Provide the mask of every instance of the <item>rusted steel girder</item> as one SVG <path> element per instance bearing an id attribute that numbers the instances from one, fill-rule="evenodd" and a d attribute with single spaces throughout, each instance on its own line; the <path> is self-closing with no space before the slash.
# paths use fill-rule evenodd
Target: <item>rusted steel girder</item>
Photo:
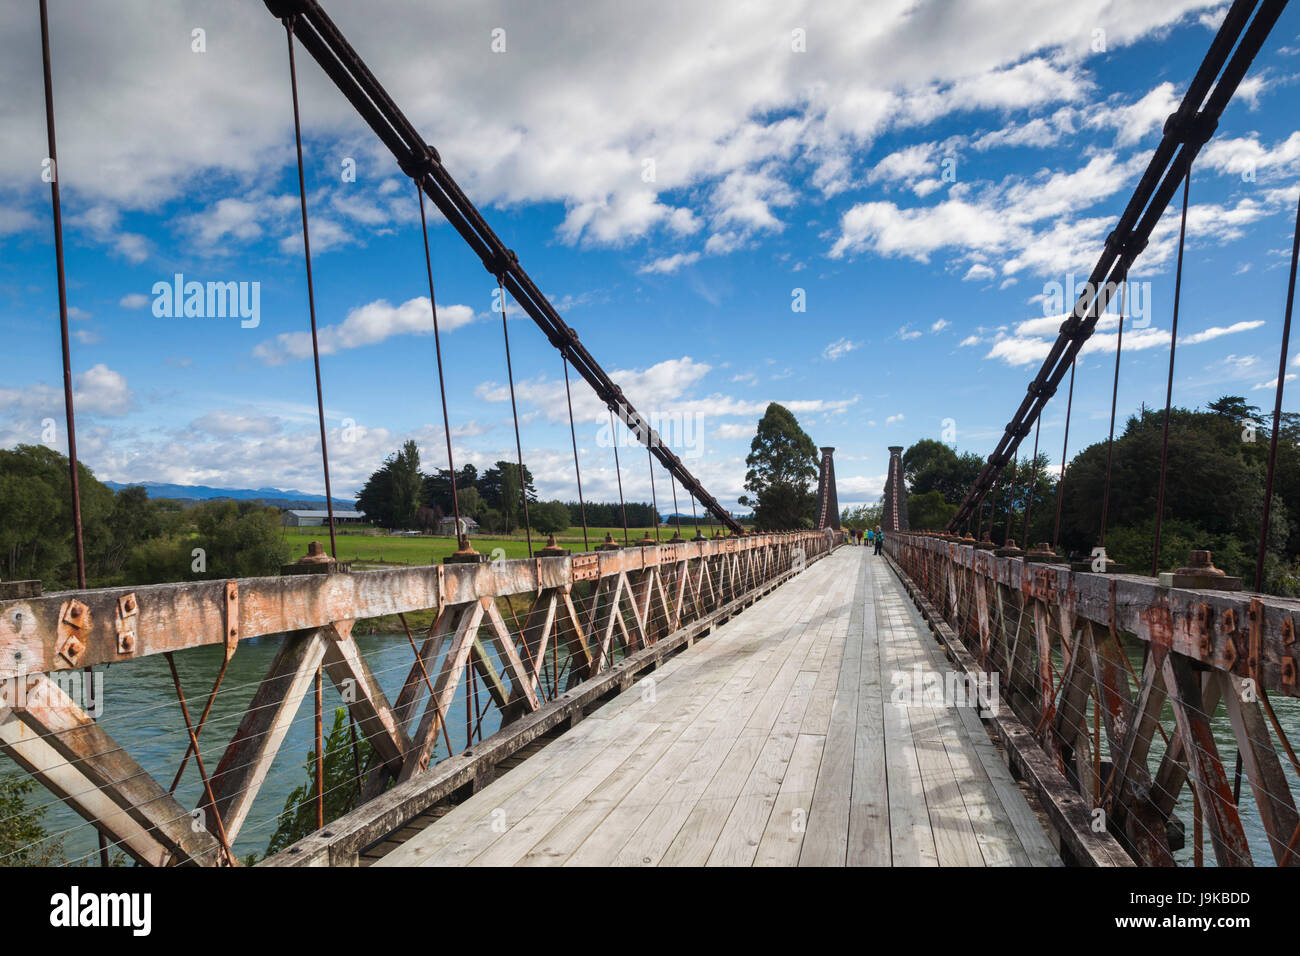
<path id="1" fill-rule="evenodd" d="M 569 586 L 687 560 L 735 555 L 776 547 L 820 547 L 826 534 L 813 531 L 766 534 L 600 551 L 555 558 L 514 559 L 477 564 L 427 566 L 322 575 L 300 575 L 191 582 L 52 593 L 30 598 L 0 601 L 0 679 L 124 661 L 163 652 L 327 626 L 334 622 L 381 616 Z M 131 639 L 126 641 L 121 607 L 128 597 L 134 609 L 129 616 Z"/>
<path id="2" fill-rule="evenodd" d="M 1067 566 L 1037 564 L 1012 557 L 998 557 L 970 546 L 917 532 L 886 536 L 887 545 L 905 549 L 936 567 L 952 563 L 962 568 L 974 568 L 979 575 L 1027 598 L 1041 600 L 1055 607 L 1072 606 L 1074 614 L 1104 628 L 1121 630 L 1147 643 L 1166 644 L 1174 651 L 1206 667 L 1252 679 L 1269 692 L 1300 698 L 1300 680 L 1296 680 L 1300 651 L 1295 636 L 1300 617 L 1300 600 L 1239 592 L 1161 587 L 1152 577 L 1071 571 Z M 924 583 L 924 576 L 912 576 L 928 590 L 934 585 Z"/>
<path id="3" fill-rule="evenodd" d="M 294 17 L 294 34 L 394 156 L 404 173 L 411 176 L 481 261 L 582 376 L 611 411 L 620 418 L 684 488 L 727 527 L 739 534 L 743 528 L 663 443 L 646 418 L 635 409 L 519 263 L 516 253 L 506 247 L 443 165 L 437 150 L 428 145 L 315 0 L 264 0 L 269 11 L 278 18 Z"/>

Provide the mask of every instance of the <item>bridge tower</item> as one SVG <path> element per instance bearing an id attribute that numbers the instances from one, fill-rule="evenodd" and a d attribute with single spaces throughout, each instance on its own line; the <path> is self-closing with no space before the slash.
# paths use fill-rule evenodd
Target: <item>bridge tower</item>
<path id="1" fill-rule="evenodd" d="M 827 529 L 840 530 L 840 520 L 832 456 L 835 449 L 831 447 L 820 447 L 822 455 L 820 469 L 818 514 L 816 526 L 818 530 Z"/>
<path id="2" fill-rule="evenodd" d="M 889 446 L 890 458 L 884 496 L 881 527 L 885 531 L 905 531 L 909 529 L 907 510 L 907 493 L 903 477 L 902 453 L 904 446 Z"/>

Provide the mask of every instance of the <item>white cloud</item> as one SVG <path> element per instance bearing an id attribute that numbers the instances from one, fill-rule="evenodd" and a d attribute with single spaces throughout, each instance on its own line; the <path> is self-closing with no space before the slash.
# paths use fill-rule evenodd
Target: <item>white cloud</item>
<path id="1" fill-rule="evenodd" d="M 1264 389 L 1274 390 L 1277 388 L 1278 380 L 1275 376 L 1272 380 L 1254 385 L 1251 390 L 1266 390 Z M 1285 381 L 1288 382 L 1295 380 L 1298 376 L 1292 372 L 1285 375 Z"/>
<path id="2" fill-rule="evenodd" d="M 120 307 L 128 309 L 138 309 L 143 308 L 149 304 L 151 300 L 150 297 L 142 293 L 129 293 L 121 298 L 118 303 Z"/>
<path id="3" fill-rule="evenodd" d="M 976 263 L 971 265 L 963 277 L 963 281 L 985 281 L 994 277 L 996 273 L 994 269 L 982 263 Z"/>
<path id="4" fill-rule="evenodd" d="M 930 331 L 936 333 L 941 331 L 950 326 L 951 323 L 944 319 L 940 318 L 930 325 Z"/>
<path id="5" fill-rule="evenodd" d="M 854 342 L 846 338 L 841 338 L 825 346 L 822 353 L 823 358 L 833 361 L 842 357 L 852 351 L 860 347 L 861 343 Z"/>
<path id="6" fill-rule="evenodd" d="M 1261 174 L 1271 173 L 1280 176 L 1291 176 L 1300 168 L 1300 130 L 1271 147 L 1264 146 L 1255 135 L 1236 138 L 1211 139 L 1198 159 L 1198 164 L 1226 175 Z"/>
<path id="7" fill-rule="evenodd" d="M 432 314 L 428 297 L 415 297 L 395 307 L 383 298 L 352 310 L 341 324 L 324 326 L 318 329 L 319 348 L 322 354 L 378 343 L 394 335 L 409 334 L 427 335 L 433 333 Z M 290 360 L 308 358 L 313 354 L 310 331 L 295 331 L 278 335 L 255 346 L 252 354 L 267 365 L 278 365 Z M 440 332 L 448 332 L 471 322 L 477 316 L 468 305 L 441 305 L 437 307 Z"/>
<path id="8" fill-rule="evenodd" d="M 1087 125 L 1096 128 L 1112 128 L 1116 130 L 1116 146 L 1132 146 L 1141 141 L 1147 134 L 1160 130 L 1168 116 L 1178 108 L 1179 99 L 1171 82 L 1165 81 L 1132 104 L 1103 107 L 1088 121 Z"/>
<path id="9" fill-rule="evenodd" d="M 670 274 L 685 266 L 692 265 L 700 259 L 700 252 L 688 252 L 675 254 L 670 256 L 657 259 L 640 268 L 638 272 L 642 274 Z"/>
<path id="10" fill-rule="evenodd" d="M 945 9 L 941 17 L 911 3 L 888 4 L 866 18 L 851 0 L 714 6 L 679 0 L 641 7 L 597 3 L 584 12 L 584 30 L 576 34 L 541 7 L 497 11 L 511 26 L 508 56 L 484 56 L 483 16 L 467 16 L 449 0 L 418 5 L 381 1 L 330 13 L 417 127 L 431 137 L 466 192 L 484 205 L 556 202 L 568 211 L 559 236 L 569 242 L 616 244 L 660 230 L 687 235 L 710 217 L 715 233 L 779 229 L 778 210 L 790 202 L 792 168 L 808 163 L 815 188 L 831 196 L 853 181 L 852 157 L 886 130 L 931 122 L 956 111 L 1040 109 L 1085 101 L 1094 88 L 1083 61 L 1092 28 L 1103 28 L 1114 50 L 1206 8 L 1206 0 L 1164 0 L 1121 9 L 1109 0 L 1034 5 L 1008 0 Z M 81 31 L 74 11 L 52 11 L 52 31 L 59 40 L 61 177 L 97 215 L 82 222 L 92 237 L 134 262 L 153 253 L 148 238 L 119 227 L 122 210 L 156 211 L 200 185 L 229 191 L 193 227 L 195 234 L 241 241 L 276 240 L 289 252 L 299 240 L 272 230 L 257 211 L 238 205 L 273 171 L 292 167 L 282 31 L 261 7 L 179 0 L 162 11 L 144 0 L 122 0 L 96 31 Z M 375 198 L 401 198 L 392 161 L 309 57 L 300 75 L 312 161 L 327 170 L 346 154 L 357 159 L 359 182 L 313 206 L 321 250 L 354 238 L 346 223 L 381 225 L 393 210 Z M 0 83 L 16 102 L 39 102 L 39 57 L 25 12 L 7 7 L 0 15 Z M 28 144 L 42 140 L 40 111 L 27 111 L 0 128 L 0 182 L 31 184 Z M 4 199 L 0 231 L 38 227 L 21 202 Z M 805 26 L 817 52 L 804 57 L 790 53 L 786 21 Z M 201 58 L 173 38 L 187 34 L 200 21 L 213 41 Z M 707 196 L 705 209 L 690 209 L 667 195 Z M 439 36 L 439 56 L 427 57 L 427 37 Z M 645 158 L 656 160 L 653 182 L 643 180 Z"/>
<path id="11" fill-rule="evenodd" d="M 283 423 L 275 416 L 217 410 L 208 413 L 193 422 L 191 427 L 218 437 L 244 436 L 255 437 L 265 437 L 279 433 L 283 428 Z"/>
<path id="12" fill-rule="evenodd" d="M 126 378 L 101 362 L 75 377 L 75 399 L 78 410 L 116 417 L 125 415 L 134 406 L 134 395 L 127 385 Z"/>
<path id="13" fill-rule="evenodd" d="M 1262 326 L 1266 323 L 1260 319 L 1252 321 L 1241 321 L 1225 327 L 1215 326 L 1179 339 L 1179 344 L 1197 344 L 1224 336 L 1254 329 Z"/>

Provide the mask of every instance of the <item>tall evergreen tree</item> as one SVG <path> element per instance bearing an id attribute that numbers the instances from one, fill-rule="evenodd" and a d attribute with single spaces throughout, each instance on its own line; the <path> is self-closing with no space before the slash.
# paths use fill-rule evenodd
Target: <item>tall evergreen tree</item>
<path id="1" fill-rule="evenodd" d="M 812 439 L 800 428 L 794 415 L 780 404 L 770 403 L 760 421 L 747 458 L 746 488 L 754 497 L 742 496 L 738 499 L 741 505 L 754 508 L 758 530 L 787 530 L 812 526 L 816 501 L 812 484 L 818 473 L 818 451 Z"/>

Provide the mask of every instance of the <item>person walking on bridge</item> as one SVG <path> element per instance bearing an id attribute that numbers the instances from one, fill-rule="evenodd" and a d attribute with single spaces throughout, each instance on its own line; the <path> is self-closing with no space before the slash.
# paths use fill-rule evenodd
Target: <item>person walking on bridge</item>
<path id="1" fill-rule="evenodd" d="M 874 552 L 876 555 L 880 555 L 882 551 L 883 537 L 880 527 L 877 527 L 874 532 L 875 546 Z"/>

